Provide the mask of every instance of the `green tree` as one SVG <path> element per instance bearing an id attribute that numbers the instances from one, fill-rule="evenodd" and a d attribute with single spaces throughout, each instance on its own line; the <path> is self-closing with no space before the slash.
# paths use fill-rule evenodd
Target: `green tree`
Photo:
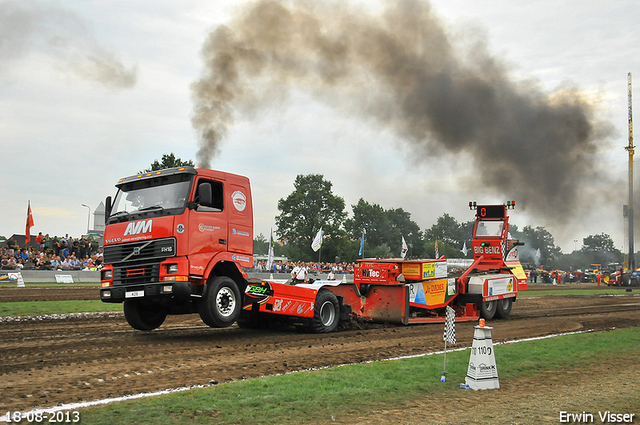
<path id="1" fill-rule="evenodd" d="M 390 224 L 390 229 L 386 241 L 392 252 L 392 256 L 399 256 L 402 248 L 402 237 L 404 237 L 409 249 L 408 256 L 415 257 L 423 254 L 422 233 L 418 224 L 411 220 L 411 214 L 401 208 L 396 209 L 390 209 L 386 211 L 386 215 Z"/>
<path id="2" fill-rule="evenodd" d="M 269 244 L 269 240 L 261 233 L 254 237 L 253 246 L 253 250 L 254 254 L 259 254 L 266 255 L 268 254 Z"/>
<path id="3" fill-rule="evenodd" d="M 602 233 L 598 235 L 591 235 L 583 239 L 583 243 L 582 252 L 610 252 L 621 253 L 616 248 L 613 240 L 608 234 Z"/>
<path id="4" fill-rule="evenodd" d="M 361 197 L 356 205 L 351 205 L 353 213 L 353 218 L 346 219 L 344 224 L 349 237 L 360 240 L 363 230 L 366 231 L 365 237 L 367 245 L 373 247 L 381 245 L 384 243 L 385 236 L 389 231 L 391 227 L 389 220 L 383 208 L 377 204 L 370 204 Z"/>
<path id="5" fill-rule="evenodd" d="M 163 154 L 161 161 L 155 160 L 154 161 L 149 168 L 139 172 L 140 173 L 146 173 L 160 170 L 169 168 L 173 168 L 185 166 L 189 166 L 193 167 L 195 166 L 192 160 L 183 161 L 181 158 L 175 156 L 173 152 L 168 154 Z"/>
<path id="6" fill-rule="evenodd" d="M 587 259 L 589 264 L 600 264 L 604 267 L 611 263 L 622 263 L 624 258 L 623 252 L 615 248 L 615 245 L 611 237 L 608 234 L 602 233 L 598 235 L 591 235 L 583 239 L 583 246 L 580 251 Z"/>
<path id="7" fill-rule="evenodd" d="M 402 246 L 402 237 L 404 237 L 409 249 L 409 256 L 419 256 L 422 252 L 422 233 L 418 224 L 411 220 L 411 214 L 401 208 L 385 210 L 378 204 L 371 204 L 361 198 L 356 205 L 352 205 L 353 217 L 345 220 L 345 228 L 350 239 L 360 241 L 364 229 L 366 231 L 365 240 L 365 256 L 382 258 L 399 257 Z"/>
<path id="8" fill-rule="evenodd" d="M 461 251 L 466 241 L 467 243 L 467 257 L 472 257 L 471 248 L 471 239 L 474 220 L 462 224 L 458 223 L 456 219 L 447 213 L 445 213 L 437 219 L 437 222 L 425 231 L 424 242 L 423 246 L 429 256 L 435 256 L 435 242 L 438 241 L 438 247 L 439 255 L 445 255 L 446 257 L 457 258 L 465 257 Z"/>
<path id="9" fill-rule="evenodd" d="M 345 204 L 343 198 L 332 194 L 332 183 L 324 179 L 323 175 L 317 174 L 297 175 L 294 184 L 294 191 L 287 197 L 278 201 L 278 209 L 280 213 L 275 218 L 277 233 L 281 238 L 287 241 L 287 245 L 284 250 L 286 255 L 293 259 L 297 258 L 306 261 L 317 260 L 317 255 L 311 248 L 311 244 L 319 229 L 322 228 L 324 237 L 322 248 L 324 257 L 332 261 L 338 253 L 339 240 L 346 235 L 341 228 L 345 218 Z"/>
<path id="10" fill-rule="evenodd" d="M 534 228 L 529 225 L 523 228 L 521 232 L 517 232 L 518 238 L 521 242 L 524 242 L 527 249 L 520 250 L 520 260 L 523 262 L 531 262 L 537 264 L 543 264 L 552 267 L 557 267 L 561 254 L 561 249 L 557 246 L 551 233 L 542 227 L 538 226 Z M 540 253 L 539 258 L 537 255 L 538 249 Z"/>
<path id="11" fill-rule="evenodd" d="M 441 217 L 438 218 L 436 224 L 435 224 L 425 232 L 425 238 L 429 240 L 437 240 L 440 242 L 445 242 L 452 245 L 461 244 L 464 239 L 464 234 L 462 226 L 458 223 L 456 219 L 445 212 Z"/>

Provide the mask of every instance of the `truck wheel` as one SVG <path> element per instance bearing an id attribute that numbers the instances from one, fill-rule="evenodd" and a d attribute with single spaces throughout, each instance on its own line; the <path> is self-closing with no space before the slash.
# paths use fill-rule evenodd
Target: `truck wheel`
<path id="1" fill-rule="evenodd" d="M 339 319 L 339 313 L 340 309 L 337 297 L 330 291 L 322 288 L 318 293 L 316 297 L 314 312 L 314 316 L 311 322 L 310 328 L 313 333 L 327 333 L 335 331 L 338 325 Z"/>
<path id="2" fill-rule="evenodd" d="M 481 313 L 481 317 L 487 320 L 491 320 L 494 316 L 496 312 L 497 308 L 497 303 L 494 299 L 494 301 L 482 302 L 481 305 L 480 309 Z"/>
<path id="3" fill-rule="evenodd" d="M 237 285 L 231 278 L 224 276 L 217 276 L 208 284 L 204 295 L 198 305 L 198 309 L 200 316 L 204 323 L 211 327 L 227 327 L 233 324 L 239 316 L 241 309 L 241 295 Z"/>
<path id="4" fill-rule="evenodd" d="M 127 321 L 133 329 L 148 331 L 155 329 L 162 325 L 167 315 L 167 310 L 157 305 L 149 304 L 145 304 L 136 300 L 124 300 L 124 314 Z"/>
<path id="5" fill-rule="evenodd" d="M 512 299 L 510 298 L 506 298 L 504 299 L 498 300 L 497 303 L 496 315 L 500 318 L 504 319 L 508 317 L 511 311 L 512 307 Z"/>

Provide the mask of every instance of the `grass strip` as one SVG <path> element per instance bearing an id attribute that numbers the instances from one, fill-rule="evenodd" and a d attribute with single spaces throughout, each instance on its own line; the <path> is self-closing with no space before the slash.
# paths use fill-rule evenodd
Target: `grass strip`
<path id="1" fill-rule="evenodd" d="M 100 287 L 100 282 L 82 282 L 66 283 L 44 282 L 25 282 L 25 287 Z M 15 281 L 2 280 L 0 283 L 0 288 L 17 288 L 17 282 Z"/>
<path id="2" fill-rule="evenodd" d="M 573 296 L 612 295 L 621 295 L 640 294 L 640 288 L 634 287 L 631 292 L 626 292 L 626 288 L 614 288 L 592 289 L 568 289 L 546 290 L 523 291 L 518 292 L 518 298 L 544 297 L 545 296 L 565 296 L 569 295 Z"/>
<path id="3" fill-rule="evenodd" d="M 61 301 L 28 301 L 6 302 L 0 303 L 0 316 L 18 316 L 31 315 L 62 314 L 89 312 L 99 312 L 122 311 L 124 306 L 120 303 L 105 303 L 99 300 L 63 300 Z"/>
<path id="4" fill-rule="evenodd" d="M 258 424 L 302 424 L 332 421 L 332 416 L 339 417 L 365 415 L 371 409 L 394 408 L 408 400 L 428 398 L 430 394 L 459 391 L 456 384 L 465 380 L 470 352 L 465 350 L 447 353 L 447 383 L 439 382 L 443 364 L 443 355 L 436 355 L 347 366 L 223 384 L 213 387 L 89 408 L 82 411 L 82 423 L 101 424 L 179 424 L 183 423 Z M 639 353 L 640 327 L 606 332 L 570 335 L 549 339 L 494 346 L 497 366 L 501 381 L 610 360 L 618 354 Z"/>

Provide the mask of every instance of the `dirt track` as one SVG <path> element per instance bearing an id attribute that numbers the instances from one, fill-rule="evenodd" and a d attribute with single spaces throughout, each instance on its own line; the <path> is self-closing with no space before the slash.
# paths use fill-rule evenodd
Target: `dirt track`
<path id="1" fill-rule="evenodd" d="M 230 381 L 309 368 L 379 359 L 442 350 L 442 324 L 401 327 L 378 325 L 323 335 L 304 334 L 293 331 L 251 331 L 237 328 L 215 329 L 204 326 L 197 315 L 169 317 L 160 329 L 147 333 L 132 330 L 121 314 L 95 314 L 91 316 L 62 319 L 35 319 L 0 322 L 0 411 L 25 410 L 35 407 L 50 407 L 58 404 L 92 400 L 177 387 Z M 509 320 L 492 321 L 494 342 L 588 329 L 602 330 L 640 326 L 640 297 L 637 290 L 632 294 L 613 297 L 609 296 L 521 298 L 516 302 Z M 36 291 L 27 288 L 19 295 L 27 298 L 46 295 L 45 299 L 62 299 L 66 296 L 97 298 L 97 288 L 76 288 L 67 292 L 59 290 Z M 471 346 L 474 323 L 457 323 L 458 346 Z M 0 288 L 0 301 L 16 300 L 15 288 Z M 526 296 L 534 296 L 536 292 L 530 291 Z"/>

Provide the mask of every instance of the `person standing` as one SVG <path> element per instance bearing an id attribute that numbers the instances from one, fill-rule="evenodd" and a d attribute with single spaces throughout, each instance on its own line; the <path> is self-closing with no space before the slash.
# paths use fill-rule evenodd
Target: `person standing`
<path id="1" fill-rule="evenodd" d="M 72 243 L 72 246 L 71 251 L 73 255 L 77 257 L 79 254 L 79 243 L 78 238 L 75 238 Z"/>
<path id="2" fill-rule="evenodd" d="M 69 253 L 71 253 L 73 248 L 73 238 L 68 235 L 70 234 L 66 234 L 65 237 L 66 243 L 67 241 L 67 246 Z"/>
<path id="3" fill-rule="evenodd" d="M 59 255 L 59 252 L 61 248 L 59 239 L 56 234 L 53 239 L 51 241 L 54 255 L 57 256 Z"/>
<path id="4" fill-rule="evenodd" d="M 49 234 L 45 234 L 45 235 L 43 238 L 43 251 L 41 252 L 45 252 L 51 247 L 50 245 L 51 243 Z"/>
<path id="5" fill-rule="evenodd" d="M 293 269 L 291 272 L 291 275 L 293 284 L 302 283 L 303 283 L 308 280 L 307 279 L 308 274 L 303 262 L 299 262 Z"/>
<path id="6" fill-rule="evenodd" d="M 64 259 L 65 259 L 68 254 L 68 246 L 67 239 L 63 237 L 61 237 L 58 242 L 59 246 L 58 254 L 56 254 Z"/>
<path id="7" fill-rule="evenodd" d="M 84 259 L 87 254 L 87 242 L 85 238 L 86 237 L 82 237 L 79 243 L 79 253 L 78 258 L 80 259 Z"/>
<path id="8" fill-rule="evenodd" d="M 42 232 L 38 232 L 40 233 L 36 236 L 36 243 L 39 251 L 42 251 L 44 247 L 44 237 L 42 234 Z"/>

